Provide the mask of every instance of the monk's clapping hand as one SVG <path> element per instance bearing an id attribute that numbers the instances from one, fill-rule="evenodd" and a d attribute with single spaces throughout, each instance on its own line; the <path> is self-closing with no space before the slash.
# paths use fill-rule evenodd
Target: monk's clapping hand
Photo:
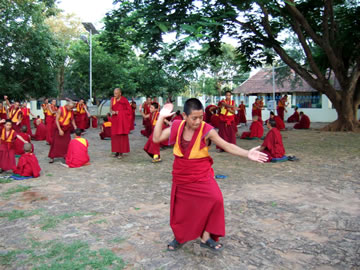
<path id="1" fill-rule="evenodd" d="M 262 163 L 266 162 L 268 159 L 267 155 L 265 153 L 258 151 L 260 148 L 260 146 L 256 147 L 255 147 L 249 150 L 248 154 L 248 158 L 251 160 L 256 161 Z"/>
<path id="2" fill-rule="evenodd" d="M 175 112 L 172 112 L 173 108 L 173 104 L 169 103 L 168 103 L 164 105 L 160 112 L 160 116 L 161 116 L 165 118 L 169 117 L 175 114 Z"/>

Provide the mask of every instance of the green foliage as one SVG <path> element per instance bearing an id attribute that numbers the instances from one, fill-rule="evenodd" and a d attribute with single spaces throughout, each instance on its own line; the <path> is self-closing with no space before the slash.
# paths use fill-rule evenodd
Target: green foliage
<path id="1" fill-rule="evenodd" d="M 41 217 L 40 221 L 41 227 L 40 226 L 41 229 L 46 231 L 47 230 L 55 228 L 58 224 L 67 219 L 73 218 L 74 217 L 78 217 L 92 215 L 96 215 L 96 213 L 80 213 L 76 212 L 74 213 L 67 213 L 60 215 L 54 216 L 50 216 L 46 215 Z"/>
<path id="2" fill-rule="evenodd" d="M 20 99 L 32 97 L 39 97 L 52 94 L 54 89 L 54 74 L 52 68 L 54 64 L 54 48 L 57 44 L 48 28 L 44 22 L 45 17 L 52 14 L 56 11 L 53 0 L 49 1 L 41 1 L 33 0 L 19 1 L 3 0 L 0 4 L 1 15 L 0 20 L 0 47 L 2 51 L 0 55 L 0 96 L 5 94 L 14 99 Z"/>
<path id="3" fill-rule="evenodd" d="M 9 178 L 0 178 L 0 183 L 3 184 L 12 182 L 13 181 Z"/>
<path id="4" fill-rule="evenodd" d="M 19 185 L 13 188 L 11 188 L 5 192 L 4 192 L 0 195 L 4 198 L 9 198 L 10 196 L 11 195 L 15 193 L 22 192 L 29 190 L 32 187 L 30 186 L 25 186 Z"/>
<path id="5" fill-rule="evenodd" d="M 14 210 L 10 212 L 0 212 L 0 218 L 4 218 L 2 217 L 8 218 L 9 221 L 15 220 L 16 219 L 29 217 L 34 215 L 38 215 L 40 212 L 40 210 L 25 211 L 23 210 Z"/>
<path id="6" fill-rule="evenodd" d="M 125 264 L 122 258 L 117 256 L 111 251 L 107 249 L 91 250 L 88 244 L 80 241 L 75 241 L 71 243 L 65 243 L 57 241 L 42 242 L 32 241 L 30 248 L 21 250 L 10 251 L 4 254 L 0 255 L 0 265 L 23 265 L 32 269 L 36 269 L 40 270 L 44 269 L 61 270 L 71 270 L 76 269 L 80 270 L 84 269 L 123 269 Z"/>

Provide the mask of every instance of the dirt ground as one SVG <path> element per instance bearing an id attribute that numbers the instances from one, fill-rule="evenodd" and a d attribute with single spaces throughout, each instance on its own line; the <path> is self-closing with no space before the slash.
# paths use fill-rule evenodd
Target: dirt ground
<path id="1" fill-rule="evenodd" d="M 200 240 L 189 241 L 177 252 L 166 252 L 166 245 L 173 237 L 169 222 L 169 204 L 173 156 L 170 148 L 161 151 L 163 163 L 153 164 L 143 149 L 146 139 L 140 135 L 141 122 L 138 118 L 136 129 L 130 136 L 131 153 L 120 160 L 113 158 L 110 151 L 111 141 L 100 141 L 97 129 L 90 129 L 85 136 L 90 142 L 89 150 L 92 165 L 76 169 L 66 169 L 57 162 L 49 165 L 47 155 L 50 147 L 43 142 L 34 142 L 35 150 L 43 172 L 40 178 L 0 184 L 0 269 L 69 269 L 73 268 L 49 266 L 54 262 L 49 254 L 35 260 L 30 256 L 31 242 L 41 245 L 45 243 L 73 243 L 79 241 L 88 245 L 90 251 L 108 250 L 125 261 L 125 269 L 317 269 L 321 270 L 340 269 L 360 269 L 360 133 L 328 133 L 317 130 L 324 125 L 315 122 L 310 130 L 290 130 L 282 132 L 286 153 L 298 157 L 300 161 L 292 162 L 260 164 L 224 153 L 216 153 L 213 145 L 210 152 L 213 158 L 215 174 L 227 175 L 227 179 L 217 179 L 224 197 L 226 226 L 226 236 L 220 240 L 225 246 L 223 253 L 217 256 L 199 247 Z M 259 145 L 261 141 L 238 140 L 237 145 L 246 149 Z M 6 217 L 7 213 L 23 213 L 20 217 L 12 219 Z M 117 269 L 113 266 L 92 267 L 96 269 Z M 248 127 L 242 127 L 239 131 L 244 131 Z M 19 186 L 25 187 L 23 192 Z"/>

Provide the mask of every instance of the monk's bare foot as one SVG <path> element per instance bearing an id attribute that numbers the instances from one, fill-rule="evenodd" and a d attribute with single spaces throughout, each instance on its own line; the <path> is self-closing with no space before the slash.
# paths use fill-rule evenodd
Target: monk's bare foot
<path id="1" fill-rule="evenodd" d="M 120 159 L 124 158 L 123 157 L 123 154 L 122 153 L 118 153 L 118 154 L 117 158 Z"/>
<path id="2" fill-rule="evenodd" d="M 54 159 L 50 159 L 49 163 L 54 163 Z"/>

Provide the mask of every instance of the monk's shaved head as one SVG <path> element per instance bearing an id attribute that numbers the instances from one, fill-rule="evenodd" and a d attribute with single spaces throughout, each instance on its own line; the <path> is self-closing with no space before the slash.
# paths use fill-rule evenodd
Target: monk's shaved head
<path id="1" fill-rule="evenodd" d="M 28 153 L 32 152 L 32 145 L 29 143 L 25 143 L 24 146 L 24 151 Z"/>
<path id="2" fill-rule="evenodd" d="M 197 99 L 195 98 L 191 98 L 187 100 L 184 105 L 184 113 L 188 116 L 190 115 L 192 111 L 194 111 L 203 110 L 203 106 L 201 102 Z"/>

